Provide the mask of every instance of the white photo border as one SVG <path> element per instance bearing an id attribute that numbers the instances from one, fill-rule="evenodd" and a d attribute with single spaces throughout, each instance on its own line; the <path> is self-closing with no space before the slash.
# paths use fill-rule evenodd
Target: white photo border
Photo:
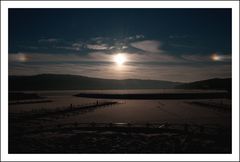
<path id="1" fill-rule="evenodd" d="M 196 161 L 194 160 L 203 161 L 239 161 L 239 2 L 237 1 L 2 1 L 1 4 L 1 160 L 6 161 Z M 232 154 L 8 154 L 8 9 L 11 8 L 231 8 L 232 10 L 232 88 Z"/>

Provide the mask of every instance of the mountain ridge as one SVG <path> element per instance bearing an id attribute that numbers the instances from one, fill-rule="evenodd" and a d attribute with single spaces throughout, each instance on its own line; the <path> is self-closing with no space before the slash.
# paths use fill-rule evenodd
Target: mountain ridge
<path id="1" fill-rule="evenodd" d="M 232 86 L 232 79 L 230 78 L 214 78 L 210 79 L 197 81 L 186 83 L 181 84 L 176 86 L 175 88 L 182 89 L 211 89 L 222 90 L 226 90 L 230 92 L 231 92 Z"/>
<path id="2" fill-rule="evenodd" d="M 132 79 L 125 79 L 121 80 L 115 79 L 107 79 L 90 77 L 78 75 L 60 74 L 38 74 L 40 75 L 24 76 L 17 76 L 15 75 L 9 76 L 9 91 L 26 90 L 89 90 L 120 89 L 145 89 L 168 88 L 173 88 L 177 85 L 182 83 L 178 82 L 174 82 L 162 80 Z"/>
<path id="3" fill-rule="evenodd" d="M 210 79 L 191 82 L 187 83 L 175 82 L 163 80 L 139 79 L 108 79 L 91 77 L 79 75 L 61 74 L 40 74 L 36 75 L 26 76 L 21 76 L 13 75 L 9 76 L 9 90 L 12 91 L 37 90 L 107 90 L 130 89 L 167 89 L 171 88 L 182 89 L 207 89 L 226 90 L 231 91 L 231 78 L 214 78 Z"/>

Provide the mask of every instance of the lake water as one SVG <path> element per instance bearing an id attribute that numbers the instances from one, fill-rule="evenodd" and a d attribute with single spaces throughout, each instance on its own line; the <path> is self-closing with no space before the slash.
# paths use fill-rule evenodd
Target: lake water
<path id="1" fill-rule="evenodd" d="M 81 113 L 75 113 L 71 115 L 67 115 L 60 118 L 51 118 L 52 122 L 56 121 L 65 123 L 72 122 L 131 122 L 135 123 L 158 122 L 182 123 L 199 124 L 217 124 L 225 126 L 231 125 L 231 111 L 217 111 L 208 107 L 206 107 L 192 104 L 188 103 L 195 100 L 115 100 L 110 100 L 120 102 L 120 104 L 99 108 L 92 111 Z M 188 90 L 173 90 L 162 89 L 158 90 L 115 90 L 83 91 L 43 91 L 33 92 L 39 94 L 47 99 L 51 100 L 54 102 L 31 104 L 9 105 L 9 113 L 23 113 L 27 111 L 31 111 L 39 109 L 54 109 L 57 107 L 63 107 L 71 105 L 78 105 L 92 103 L 97 101 L 110 101 L 109 99 L 96 99 L 75 97 L 72 95 L 85 92 L 121 94 L 122 93 L 177 93 L 200 92 L 205 92 L 207 91 L 199 90 L 190 91 Z M 207 102 L 220 104 L 221 103 L 229 106 L 229 109 L 231 109 L 231 100 L 227 99 L 205 99 L 196 101 Z"/>

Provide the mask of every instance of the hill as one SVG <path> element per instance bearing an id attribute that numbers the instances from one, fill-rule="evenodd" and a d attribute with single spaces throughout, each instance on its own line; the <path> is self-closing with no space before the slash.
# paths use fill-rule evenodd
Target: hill
<path id="1" fill-rule="evenodd" d="M 226 90 L 230 92 L 231 92 L 232 83 L 232 79 L 230 78 L 221 79 L 219 78 L 215 78 L 213 79 L 203 80 L 189 83 L 181 84 L 176 86 L 175 88 L 184 89 L 209 89 L 222 90 Z"/>
<path id="2" fill-rule="evenodd" d="M 95 90 L 118 89 L 148 89 L 173 88 L 178 85 L 181 83 L 175 82 L 155 80 L 128 79 L 122 80 L 108 79 L 94 78 L 82 76 L 74 75 L 70 75 L 48 74 L 39 74 L 41 75 L 27 76 L 9 76 L 9 90 L 12 91 L 35 90 Z"/>

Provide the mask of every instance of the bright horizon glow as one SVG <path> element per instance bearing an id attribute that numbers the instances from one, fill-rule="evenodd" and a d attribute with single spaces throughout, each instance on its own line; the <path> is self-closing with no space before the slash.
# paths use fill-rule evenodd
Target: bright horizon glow
<path id="1" fill-rule="evenodd" d="M 119 65 L 121 65 L 125 63 L 126 61 L 127 60 L 125 55 L 120 53 L 115 55 L 114 56 L 114 62 Z"/>

